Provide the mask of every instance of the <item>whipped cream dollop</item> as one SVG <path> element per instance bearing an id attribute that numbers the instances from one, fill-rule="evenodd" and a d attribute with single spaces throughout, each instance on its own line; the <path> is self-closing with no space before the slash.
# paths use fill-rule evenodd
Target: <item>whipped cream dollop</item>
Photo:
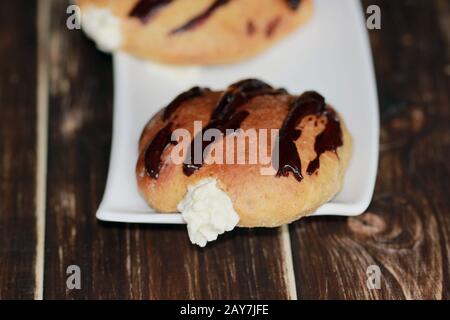
<path id="1" fill-rule="evenodd" d="M 112 11 L 108 8 L 102 8 L 94 6 L 91 6 L 82 10 L 81 21 L 82 28 L 87 35 L 95 41 L 98 49 L 107 52 L 111 52 L 120 48 L 122 40 L 121 27 L 119 18 L 113 15 Z"/>
<path id="2" fill-rule="evenodd" d="M 239 223 L 239 216 L 234 209 L 230 198 L 224 191 L 218 188 L 216 179 L 210 178 L 201 180 L 198 184 L 189 187 L 186 195 L 182 201 L 178 204 L 178 208 L 187 224 L 188 234 L 191 242 L 204 248 L 207 242 L 216 240 L 218 236 L 226 231 L 231 231 Z"/>

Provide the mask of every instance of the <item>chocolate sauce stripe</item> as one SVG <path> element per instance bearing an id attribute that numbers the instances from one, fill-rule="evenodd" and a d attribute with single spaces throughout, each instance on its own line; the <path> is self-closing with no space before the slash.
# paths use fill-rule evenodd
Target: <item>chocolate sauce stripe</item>
<path id="1" fill-rule="evenodd" d="M 163 121 L 167 121 L 183 103 L 194 98 L 202 96 L 205 92 L 209 92 L 210 90 L 208 88 L 194 87 L 189 90 L 184 92 L 179 95 L 167 106 L 166 107 L 163 114 Z"/>
<path id="2" fill-rule="evenodd" d="M 266 83 L 256 79 L 246 79 L 233 84 L 224 92 L 213 111 L 209 122 L 199 135 L 208 129 L 218 129 L 224 136 L 226 133 L 226 129 L 231 129 L 235 130 L 239 128 L 244 120 L 250 114 L 246 111 L 241 111 L 236 113 L 236 110 L 251 99 L 259 95 L 270 94 L 280 94 L 286 92 L 282 89 L 276 90 Z M 193 154 L 192 155 L 197 137 L 194 137 L 188 151 L 188 155 L 183 166 L 183 171 L 187 176 L 191 175 L 202 167 L 204 159 L 201 159 L 201 163 L 192 163 Z M 213 141 L 210 142 L 202 143 L 202 156 L 205 150 Z"/>
<path id="3" fill-rule="evenodd" d="M 285 0 L 286 4 L 288 5 L 290 9 L 294 10 L 298 9 L 299 5 L 300 7 L 301 0 Z"/>
<path id="4" fill-rule="evenodd" d="M 135 5 L 129 13 L 129 16 L 138 18 L 144 24 L 148 22 L 158 11 L 172 2 L 174 0 L 139 0 Z M 205 22 L 213 13 L 221 7 L 229 3 L 232 0 L 214 0 L 214 2 L 203 11 L 192 18 L 180 26 L 176 28 L 169 32 L 169 35 L 173 35 L 193 29 Z M 299 7 L 301 0 L 284 0 L 290 9 L 295 10 Z"/>
<path id="5" fill-rule="evenodd" d="M 186 31 L 190 30 L 200 25 L 206 21 L 215 11 L 224 5 L 231 1 L 229 0 L 215 0 L 206 10 L 199 14 L 195 16 L 182 25 L 172 30 L 169 34 L 172 35 Z"/>
<path id="6" fill-rule="evenodd" d="M 308 94 L 304 94 L 290 104 L 290 110 L 287 115 L 280 130 L 279 137 L 278 151 L 279 159 L 279 166 L 277 176 L 288 176 L 290 171 L 299 182 L 304 178 L 301 172 L 301 160 L 295 142 L 301 135 L 301 130 L 297 128 L 298 124 L 307 116 L 321 113 L 324 107 L 324 103 L 323 99 L 317 99 L 312 95 Z M 274 151 L 273 154 L 277 155 Z"/>
<path id="7" fill-rule="evenodd" d="M 164 151 L 168 145 L 172 143 L 171 138 L 172 132 L 171 128 L 173 124 L 169 122 L 161 129 L 158 132 L 152 140 L 145 152 L 144 158 L 146 170 L 147 174 L 151 177 L 155 179 L 159 178 L 159 174 L 161 167 L 161 158 Z"/>
<path id="8" fill-rule="evenodd" d="M 290 103 L 288 113 L 283 121 L 279 134 L 278 144 L 272 154 L 279 157 L 278 162 L 279 166 L 277 176 L 289 176 L 290 171 L 299 182 L 303 179 L 301 158 L 295 143 L 300 137 L 302 133 L 298 126 L 304 118 L 311 115 L 318 116 L 326 116 L 327 120 L 324 130 L 315 137 L 314 149 L 317 156 L 308 164 L 306 172 L 311 176 L 320 166 L 320 156 L 327 151 L 332 151 L 336 153 L 337 148 L 342 145 L 342 132 L 340 123 L 334 111 L 326 106 L 324 98 L 315 91 L 307 91 Z M 247 110 L 237 110 L 254 98 L 261 95 L 267 95 L 288 94 L 284 89 L 274 89 L 269 85 L 257 79 L 246 79 L 230 86 L 222 95 L 216 104 L 208 123 L 192 140 L 189 147 L 187 156 L 183 164 L 183 171 L 185 175 L 189 176 L 202 167 L 205 151 L 214 141 L 201 141 L 202 150 L 200 163 L 192 163 L 193 153 L 197 140 L 203 138 L 203 133 L 209 129 L 218 129 L 223 135 L 227 135 L 227 129 L 237 130 L 249 115 Z M 175 144 L 171 140 L 173 122 L 167 122 L 172 115 L 186 101 L 202 95 L 210 89 L 195 87 L 176 97 L 166 108 L 163 115 L 163 119 L 167 124 L 159 130 L 145 151 L 145 166 L 148 175 L 154 179 L 158 178 L 161 165 L 161 157 L 166 147 L 170 144 Z"/>
<path id="9" fill-rule="evenodd" d="M 310 162 L 307 168 L 307 174 L 312 175 L 320 166 L 320 156 L 327 151 L 332 151 L 336 153 L 338 147 L 342 146 L 343 142 L 342 137 L 342 132 L 341 128 L 340 123 L 335 114 L 329 110 L 326 111 L 327 122 L 324 130 L 316 137 L 314 147 L 316 153 L 316 157 Z"/>
<path id="10" fill-rule="evenodd" d="M 130 17 L 135 17 L 139 19 L 142 23 L 146 23 L 161 9 L 172 2 L 172 0 L 139 0 L 136 4 L 132 9 L 129 14 Z"/>
<path id="11" fill-rule="evenodd" d="M 308 164 L 307 171 L 309 175 L 313 174 L 320 166 L 320 155 L 327 151 L 332 151 L 336 152 L 337 148 L 342 145 L 342 133 L 339 121 L 334 112 L 327 108 L 324 99 L 320 94 L 310 91 L 303 94 L 291 103 L 290 110 L 283 123 L 279 136 L 278 152 L 279 156 L 279 168 L 276 176 L 288 176 L 290 171 L 299 182 L 304 178 L 301 172 L 301 160 L 295 142 L 301 135 L 301 130 L 297 128 L 298 124 L 306 117 L 310 115 L 320 116 L 325 115 L 328 119 L 324 130 L 316 136 L 314 147 L 317 156 Z"/>
<path id="12" fill-rule="evenodd" d="M 172 122 L 170 122 L 158 131 L 148 146 L 145 152 L 145 156 L 144 160 L 147 174 L 154 179 L 158 178 L 161 165 L 161 157 L 166 147 L 170 144 L 176 144 L 171 140 L 172 132 Z M 208 88 L 194 87 L 180 94 L 165 108 L 162 118 L 165 121 L 169 120 L 174 112 L 184 103 L 190 100 L 201 96 L 206 92 L 210 91 Z"/>

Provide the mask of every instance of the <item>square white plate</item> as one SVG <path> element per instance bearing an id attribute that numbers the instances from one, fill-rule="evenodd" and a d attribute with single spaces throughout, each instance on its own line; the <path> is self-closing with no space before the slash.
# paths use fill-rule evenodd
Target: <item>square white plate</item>
<path id="1" fill-rule="evenodd" d="M 265 53 L 243 63 L 218 67 L 170 67 L 153 64 L 136 59 L 122 53 L 117 53 L 114 58 L 115 94 L 112 150 L 105 194 L 97 213 L 98 220 L 139 223 L 184 223 L 181 214 L 162 214 L 151 210 L 138 194 L 134 173 L 137 156 L 137 143 L 142 129 L 151 116 L 167 104 L 179 93 L 195 85 L 221 89 L 238 80 L 245 78 L 259 78 L 277 87 L 284 87 L 292 93 L 298 94 L 306 90 L 316 90 L 325 96 L 328 102 L 342 114 L 354 139 L 354 153 L 342 190 L 333 200 L 320 207 L 314 215 L 356 215 L 362 213 L 370 203 L 375 182 L 378 158 L 379 123 L 377 94 L 369 42 L 362 8 L 357 0 L 316 0 L 314 15 L 310 22 Z"/>

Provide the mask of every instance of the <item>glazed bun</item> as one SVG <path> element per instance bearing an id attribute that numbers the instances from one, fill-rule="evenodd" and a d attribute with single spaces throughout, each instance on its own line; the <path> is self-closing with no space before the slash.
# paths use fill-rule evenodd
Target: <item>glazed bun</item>
<path id="1" fill-rule="evenodd" d="M 183 0 L 77 0 L 82 12 L 82 26 L 86 33 L 97 42 L 98 47 L 106 51 L 122 50 L 142 58 L 170 64 L 191 64 L 198 65 L 231 63 L 253 56 L 287 35 L 308 20 L 312 12 L 312 0 Z"/>
<path id="2" fill-rule="evenodd" d="M 341 116 L 328 105 L 320 94 L 309 91 L 298 96 L 291 95 L 282 89 L 275 89 L 260 80 L 250 79 L 237 82 L 224 91 L 213 91 L 203 88 L 194 88 L 181 94 L 171 103 L 152 118 L 145 127 L 139 142 L 139 156 L 136 168 L 136 175 L 140 193 L 150 206 L 161 212 L 174 212 L 187 193 L 189 188 L 209 179 L 216 179 L 218 188 L 226 193 L 239 217 L 239 227 L 273 227 L 288 223 L 314 212 L 317 208 L 334 197 L 341 187 L 345 171 L 351 157 L 352 143 L 350 135 Z M 177 129 L 186 130 L 192 137 L 201 137 L 201 133 L 194 131 L 194 121 L 201 121 L 203 130 L 214 129 L 221 134 L 221 138 L 201 144 L 201 150 L 218 149 L 213 147 L 222 142 L 223 154 L 233 153 L 235 161 L 240 155 L 249 160 L 254 150 L 266 152 L 273 161 L 270 165 L 259 163 L 218 163 L 207 161 L 205 157 L 195 163 L 192 155 L 196 138 L 184 143 L 188 150 L 182 163 L 174 161 L 174 148 L 180 148 L 181 142 L 171 142 L 172 133 Z M 247 143 L 247 148 L 239 150 L 236 143 L 233 147 L 223 143 L 228 137 L 237 136 L 249 130 L 276 132 L 275 139 L 266 138 L 267 145 L 262 147 L 254 142 Z M 240 129 L 231 136 L 226 129 Z"/>

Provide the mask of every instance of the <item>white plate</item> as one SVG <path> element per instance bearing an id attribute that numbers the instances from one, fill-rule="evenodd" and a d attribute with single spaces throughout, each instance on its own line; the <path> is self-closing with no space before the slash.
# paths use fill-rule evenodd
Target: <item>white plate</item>
<path id="1" fill-rule="evenodd" d="M 150 223 L 184 223 L 181 214 L 161 214 L 150 209 L 138 194 L 134 173 L 137 156 L 137 144 L 140 133 L 148 119 L 161 108 L 168 104 L 177 94 L 195 85 L 221 89 L 238 80 L 249 77 L 262 79 L 276 87 L 283 87 L 296 94 L 312 89 L 321 93 L 343 116 L 354 139 L 354 153 L 342 190 L 333 200 L 320 207 L 314 215 L 356 215 L 362 213 L 370 203 L 375 182 L 378 158 L 379 124 L 377 94 L 370 49 L 362 8 L 357 0 L 316 0 L 314 15 L 309 23 L 262 55 L 243 63 L 218 67 L 167 67 L 144 62 L 121 53 L 114 55 L 115 95 L 112 151 L 106 190 L 97 214 L 98 219 L 108 221 Z"/>

